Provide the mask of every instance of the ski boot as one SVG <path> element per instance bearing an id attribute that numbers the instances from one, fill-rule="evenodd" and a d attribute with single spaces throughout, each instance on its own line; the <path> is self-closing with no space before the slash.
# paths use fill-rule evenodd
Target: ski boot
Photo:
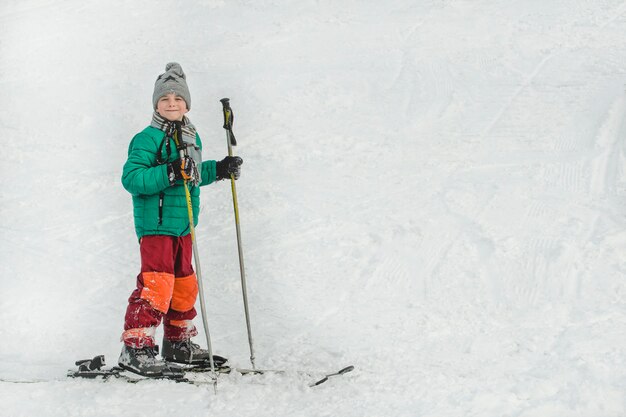
<path id="1" fill-rule="evenodd" d="M 118 360 L 118 364 L 121 368 L 140 375 L 148 377 L 177 378 L 182 378 L 185 372 L 180 368 L 172 365 L 156 357 L 158 353 L 158 346 L 150 347 L 136 348 L 130 347 L 124 344 L 122 351 Z"/>
<path id="2" fill-rule="evenodd" d="M 208 350 L 202 348 L 197 344 L 188 339 L 180 341 L 171 341 L 164 338 L 162 345 L 163 347 L 161 355 L 165 361 L 193 365 L 209 366 L 210 362 L 210 355 Z M 226 363 L 227 359 L 217 355 L 213 355 L 213 359 L 215 367 L 222 367 Z"/>

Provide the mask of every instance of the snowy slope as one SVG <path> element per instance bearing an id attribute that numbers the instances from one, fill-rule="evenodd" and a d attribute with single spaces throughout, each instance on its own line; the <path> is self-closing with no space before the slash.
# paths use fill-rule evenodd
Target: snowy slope
<path id="1" fill-rule="evenodd" d="M 100 1 L 2 0 L 0 7 L 0 81 L 5 100 L 0 122 L 5 154 L 1 167 L 0 246 L 0 416 L 423 416 L 616 417 L 626 415 L 626 89 L 626 3 L 617 0 L 543 1 L 466 0 L 312 1 Z M 160 381 L 132 384 L 66 380 L 63 376 L 74 360 L 103 353 L 112 364 L 118 356 L 125 304 L 138 272 L 138 246 L 133 231 L 130 197 L 119 181 L 129 139 L 149 122 L 153 80 L 172 59 L 183 64 L 192 94 L 191 118 L 202 134 L 206 155 L 218 159 L 227 153 L 219 99 L 230 96 L 244 169 L 238 188 L 257 365 L 290 369 L 336 369 L 354 363 L 356 371 L 312 390 L 297 376 L 221 377 L 216 396 L 211 389 Z M 204 188 L 198 238 L 214 349 L 237 365 L 248 366 L 248 350 L 241 295 L 230 189 L 225 182 Z"/>

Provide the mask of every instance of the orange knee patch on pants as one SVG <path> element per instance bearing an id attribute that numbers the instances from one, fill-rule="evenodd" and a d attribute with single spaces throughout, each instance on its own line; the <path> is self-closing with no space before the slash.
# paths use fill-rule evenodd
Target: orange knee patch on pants
<path id="1" fill-rule="evenodd" d="M 143 282 L 144 286 L 141 292 L 140 298 L 148 301 L 153 308 L 161 312 L 166 313 L 169 309 L 170 303 L 174 289 L 174 275 L 169 273 L 159 272 L 142 272 Z"/>
<path id="2" fill-rule="evenodd" d="M 191 310 L 194 306 L 198 292 L 198 285 L 195 273 L 191 275 L 175 279 L 173 293 L 171 303 L 171 308 L 180 312 L 185 312 Z"/>

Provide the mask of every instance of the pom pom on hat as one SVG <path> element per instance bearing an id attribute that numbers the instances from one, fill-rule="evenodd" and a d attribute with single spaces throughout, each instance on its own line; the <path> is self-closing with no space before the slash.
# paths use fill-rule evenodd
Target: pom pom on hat
<path id="1" fill-rule="evenodd" d="M 153 108 L 156 109 L 158 101 L 160 98 L 170 93 L 174 93 L 184 99 L 187 105 L 187 109 L 190 109 L 191 102 L 190 99 L 190 93 L 186 81 L 186 76 L 180 64 L 173 62 L 169 62 L 165 68 L 165 73 L 158 76 L 155 82 L 153 97 Z"/>

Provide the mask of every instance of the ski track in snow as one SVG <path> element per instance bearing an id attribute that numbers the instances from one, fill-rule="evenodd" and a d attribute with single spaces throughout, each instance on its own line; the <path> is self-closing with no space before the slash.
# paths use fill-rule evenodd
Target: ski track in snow
<path id="1" fill-rule="evenodd" d="M 0 116 L 0 131 L 6 139 L 0 212 L 2 279 L 0 283 L 0 403 L 6 416 L 385 416 L 623 417 L 626 413 L 626 169 L 626 3 L 620 0 L 531 2 L 477 1 L 374 2 L 192 1 L 173 11 L 167 1 L 105 2 L 10 0 L 0 5 L 0 83 L 11 104 Z M 357 370 L 311 390 L 300 375 L 220 376 L 217 396 L 210 385 L 198 387 L 166 381 L 148 381 L 137 384 L 64 379 L 75 360 L 104 354 L 112 365 L 118 357 L 123 313 L 138 270 L 138 247 L 133 230 L 130 198 L 118 181 L 130 137 L 148 123 L 153 80 L 170 59 L 182 62 L 193 98 L 191 118 L 201 131 L 206 158 L 221 158 L 226 152 L 219 99 L 228 96 L 236 114 L 235 131 L 245 163 L 238 190 L 255 347 L 258 367 L 334 371 L 353 363 Z M 198 239 L 214 350 L 239 366 L 249 366 L 230 191 L 225 183 L 203 188 Z M 169 22 L 167 36 L 157 22 Z"/>

